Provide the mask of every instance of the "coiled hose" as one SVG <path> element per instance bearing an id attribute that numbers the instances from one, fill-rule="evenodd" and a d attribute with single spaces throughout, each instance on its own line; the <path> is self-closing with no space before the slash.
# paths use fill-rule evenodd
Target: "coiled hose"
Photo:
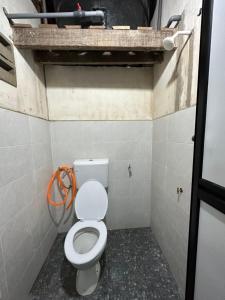
<path id="1" fill-rule="evenodd" d="M 53 206 L 55 207 L 65 206 L 68 200 L 68 203 L 66 209 L 68 209 L 71 207 L 76 196 L 76 178 L 75 174 L 73 170 L 70 166 L 66 165 L 62 165 L 54 172 L 48 184 L 47 193 L 47 200 L 48 204 Z M 55 181 L 56 180 L 60 194 L 62 195 L 63 199 L 62 201 L 54 201 L 52 198 L 52 188 Z M 70 182 L 70 184 L 68 187 L 64 184 L 63 179 L 67 176 Z M 69 201 L 68 198 L 69 198 L 70 190 L 71 192 L 71 197 Z"/>

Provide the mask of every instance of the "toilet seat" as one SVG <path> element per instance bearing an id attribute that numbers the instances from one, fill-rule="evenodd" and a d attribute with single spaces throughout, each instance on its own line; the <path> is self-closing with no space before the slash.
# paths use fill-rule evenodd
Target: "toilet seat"
<path id="1" fill-rule="evenodd" d="M 100 220 L 104 219 L 105 216 L 108 208 L 108 197 L 105 189 L 103 185 L 99 182 L 95 180 L 89 180 L 84 183 L 80 188 L 76 196 L 75 203 L 75 210 L 77 218 L 81 220 Z"/>
<path id="2" fill-rule="evenodd" d="M 67 234 L 64 245 L 64 249 L 67 259 L 73 264 L 78 267 L 80 266 L 84 266 L 97 257 L 102 253 L 105 247 L 107 239 L 107 229 L 103 221 L 99 221 L 87 220 L 85 221 L 80 221 L 74 224 L 71 228 Z M 77 233 L 82 230 L 86 230 L 84 229 L 87 228 L 96 229 L 99 235 L 97 241 L 90 251 L 86 253 L 82 254 L 79 253 L 75 250 L 74 245 L 74 238 Z"/>
<path id="3" fill-rule="evenodd" d="M 67 234 L 64 245 L 64 250 L 67 258 L 73 265 L 79 269 L 84 269 L 100 257 L 105 247 L 107 239 L 107 229 L 105 223 L 100 220 L 104 219 L 108 206 L 108 197 L 105 189 L 103 185 L 99 182 L 95 180 L 89 180 L 82 185 L 79 190 L 76 197 L 75 202 L 75 209 L 77 217 L 80 221 L 79 221 L 73 225 Z M 92 229 L 96 230 L 98 236 L 96 242 L 91 249 L 87 252 L 82 254 L 77 252 L 74 245 L 74 239 L 80 230 L 85 234 L 85 228 L 88 233 L 88 229 Z"/>

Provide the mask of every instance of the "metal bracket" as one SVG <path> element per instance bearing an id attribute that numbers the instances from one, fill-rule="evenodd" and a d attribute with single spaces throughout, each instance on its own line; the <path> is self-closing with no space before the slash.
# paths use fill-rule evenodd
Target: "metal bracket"
<path id="1" fill-rule="evenodd" d="M 166 24 L 166 28 L 169 28 L 173 22 L 176 22 L 176 24 L 174 28 L 176 28 L 181 20 L 182 20 L 182 15 L 173 15 L 173 17 L 172 15 L 168 21 L 167 26 Z"/>
<path id="2" fill-rule="evenodd" d="M 10 24 L 11 25 L 15 25 L 15 22 L 11 19 L 8 17 L 8 12 L 6 8 L 4 7 L 3 6 L 3 11 L 8 20 Z"/>

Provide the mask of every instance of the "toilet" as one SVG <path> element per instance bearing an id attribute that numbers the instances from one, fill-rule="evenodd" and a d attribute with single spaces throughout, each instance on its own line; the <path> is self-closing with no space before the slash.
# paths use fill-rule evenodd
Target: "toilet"
<path id="1" fill-rule="evenodd" d="M 75 201 L 75 211 L 78 221 L 71 228 L 68 232 L 65 240 L 64 247 L 65 255 L 68 261 L 77 269 L 76 282 L 76 290 L 82 297 L 93 293 L 97 286 L 100 275 L 101 269 L 99 261 L 104 251 L 107 240 L 107 229 L 104 220 L 108 207 L 108 196 L 106 190 L 108 187 L 108 167 L 109 163 L 108 159 L 98 159 L 94 160 L 91 159 L 87 160 L 76 160 L 74 163 L 74 168 L 76 176 L 78 192 Z"/>

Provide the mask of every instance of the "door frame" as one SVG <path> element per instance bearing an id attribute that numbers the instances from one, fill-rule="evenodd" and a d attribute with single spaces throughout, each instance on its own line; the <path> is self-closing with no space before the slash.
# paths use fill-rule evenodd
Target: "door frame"
<path id="1" fill-rule="evenodd" d="M 196 265 L 198 241 L 199 215 L 200 215 L 200 203 L 202 200 L 219 211 L 225 214 L 225 188 L 207 180 L 202 178 L 203 161 L 204 151 L 205 131 L 207 104 L 208 88 L 211 42 L 214 0 L 203 0 L 200 50 L 199 64 L 198 87 L 196 113 L 195 141 L 194 150 L 193 171 L 192 184 L 191 205 L 190 216 L 189 235 L 188 250 L 187 269 L 186 288 L 185 299 L 190 300 L 194 299 L 195 285 Z"/>

